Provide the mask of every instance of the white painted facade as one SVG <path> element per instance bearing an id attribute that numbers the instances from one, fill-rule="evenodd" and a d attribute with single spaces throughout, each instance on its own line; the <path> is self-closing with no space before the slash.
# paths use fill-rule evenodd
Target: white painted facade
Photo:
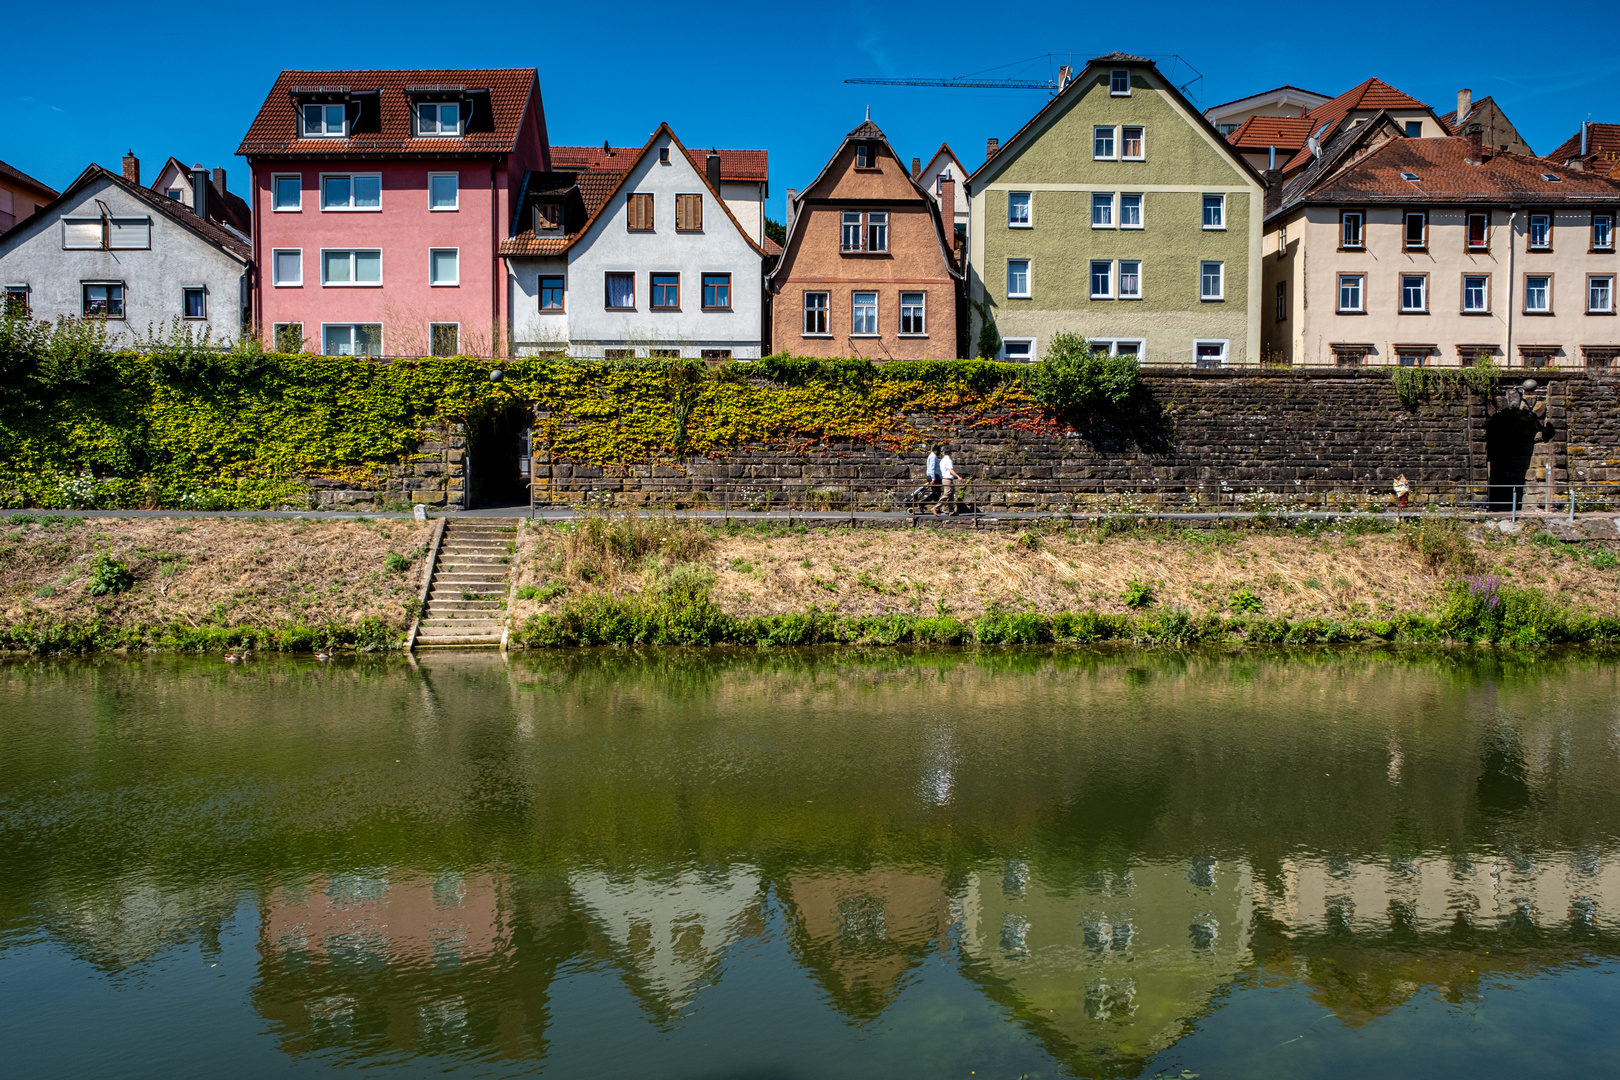
<path id="1" fill-rule="evenodd" d="M 250 273 L 250 259 L 199 234 L 130 191 L 109 173 L 103 171 L 0 238 L 0 283 L 7 291 L 24 290 L 32 318 L 49 320 L 86 315 L 86 285 L 121 288 L 122 316 L 107 318 L 109 340 L 128 343 L 152 330 L 167 330 L 176 317 L 198 334 L 208 329 L 214 342 L 234 342 L 242 332 Z M 104 210 L 123 235 L 138 238 L 117 243 L 137 242 L 142 223 L 150 229 L 146 247 L 70 248 L 65 219 L 101 220 Z M 185 318 L 185 289 L 204 289 L 204 316 Z"/>
<path id="2" fill-rule="evenodd" d="M 580 357 L 675 355 L 691 359 L 726 354 L 735 359 L 758 359 L 761 354 L 763 317 L 762 251 L 726 209 L 667 129 L 661 129 L 593 222 L 562 255 L 550 258 L 508 257 L 512 341 L 520 355 L 561 349 Z M 634 280 L 634 308 L 626 311 L 606 307 L 608 274 L 631 274 Z M 730 274 L 730 308 L 707 311 L 703 305 L 704 274 Z M 702 227 L 698 230 L 676 230 L 676 196 L 694 193 L 702 197 Z M 678 274 L 679 304 L 670 310 L 653 310 L 653 274 Z M 628 205 L 631 194 L 653 195 L 653 229 L 633 232 L 628 227 Z M 550 275 L 563 276 L 565 303 L 562 311 L 540 310 L 541 278 Z"/>
<path id="3" fill-rule="evenodd" d="M 942 147 L 923 169 L 919 181 L 922 187 L 940 201 L 940 180 L 955 180 L 954 208 L 943 208 L 947 220 L 966 229 L 969 221 L 970 206 L 964 182 L 969 173 L 946 147 Z"/>
<path id="4" fill-rule="evenodd" d="M 756 244 L 763 246 L 765 233 L 766 203 L 766 184 L 762 182 L 723 181 L 721 185 L 721 196 L 741 227 Z"/>

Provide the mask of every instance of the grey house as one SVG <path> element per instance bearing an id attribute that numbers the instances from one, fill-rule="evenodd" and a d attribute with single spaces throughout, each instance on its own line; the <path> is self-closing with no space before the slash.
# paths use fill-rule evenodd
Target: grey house
<path id="1" fill-rule="evenodd" d="M 57 198 L 0 237 L 0 280 L 6 310 L 53 321 L 65 316 L 105 316 L 109 339 L 128 343 L 152 330 L 167 330 L 176 317 L 199 334 L 206 328 L 216 342 L 236 341 L 250 324 L 252 266 L 250 238 L 209 212 L 210 176 L 198 169 L 197 206 L 190 206 L 139 185 L 139 181 L 92 164 Z"/>

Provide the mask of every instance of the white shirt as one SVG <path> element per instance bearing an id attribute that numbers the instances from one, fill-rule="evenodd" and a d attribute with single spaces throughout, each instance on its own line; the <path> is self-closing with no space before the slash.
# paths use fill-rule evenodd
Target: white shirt
<path id="1" fill-rule="evenodd" d="M 942 478 L 947 480 L 955 478 L 954 464 L 951 457 L 948 453 L 940 460 L 940 474 Z"/>
<path id="2" fill-rule="evenodd" d="M 929 480 L 933 480 L 938 479 L 941 475 L 939 467 L 939 459 L 937 454 L 931 451 L 928 457 L 926 465 L 926 475 Z"/>

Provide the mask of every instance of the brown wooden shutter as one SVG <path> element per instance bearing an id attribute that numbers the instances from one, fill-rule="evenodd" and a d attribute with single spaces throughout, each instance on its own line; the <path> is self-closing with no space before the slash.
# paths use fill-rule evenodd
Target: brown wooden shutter
<path id="1" fill-rule="evenodd" d="M 688 228 L 694 230 L 701 231 L 703 227 L 703 198 L 701 194 L 694 194 L 690 196 L 691 203 L 690 207 Z"/>
<path id="2" fill-rule="evenodd" d="M 652 193 L 637 193 L 631 195 L 629 201 L 628 228 L 636 231 L 651 231 L 654 227 L 654 197 Z"/>

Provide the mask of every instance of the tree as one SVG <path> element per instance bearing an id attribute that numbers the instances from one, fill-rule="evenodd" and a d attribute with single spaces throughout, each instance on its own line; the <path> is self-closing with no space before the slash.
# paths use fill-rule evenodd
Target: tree
<path id="1" fill-rule="evenodd" d="M 780 245 L 785 247 L 786 239 L 786 229 L 783 223 L 767 217 L 765 224 L 765 233 L 766 237 Z"/>

